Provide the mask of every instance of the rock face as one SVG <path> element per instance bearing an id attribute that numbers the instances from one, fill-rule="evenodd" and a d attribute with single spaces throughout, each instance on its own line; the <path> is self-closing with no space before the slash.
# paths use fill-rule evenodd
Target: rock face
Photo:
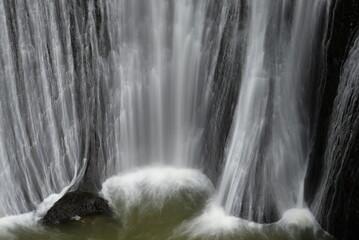
<path id="1" fill-rule="evenodd" d="M 341 69 L 347 57 L 348 51 L 353 43 L 353 39 L 359 25 L 359 1 L 355 0 L 335 0 L 331 10 L 333 13 L 331 22 L 332 22 L 328 41 L 327 66 L 327 72 L 323 83 L 321 83 L 322 87 L 322 91 L 318 95 L 322 96 L 322 103 L 320 107 L 317 111 L 319 112 L 318 119 L 319 124 L 316 131 L 316 135 L 312 153 L 311 152 L 310 161 L 306 178 L 305 195 L 307 203 L 311 203 L 316 193 L 317 192 L 324 163 L 324 153 L 326 149 L 327 137 L 330 121 L 330 117 L 333 111 L 334 101 L 337 95 L 340 78 Z"/>
<path id="2" fill-rule="evenodd" d="M 343 67 L 348 58 L 348 50 L 351 49 L 358 34 L 359 24 L 359 0 L 335 0 L 332 9 L 333 12 L 330 39 L 328 41 L 327 72 L 322 94 L 322 102 L 318 118 L 319 125 L 316 132 L 316 136 L 306 179 L 306 201 L 313 210 L 316 210 L 314 206 L 316 194 L 322 185 L 320 184 L 325 170 L 324 168 L 325 164 L 331 161 L 329 170 L 330 181 L 327 181 L 325 187 L 328 189 L 322 197 L 321 212 L 316 217 L 321 226 L 337 239 L 344 240 L 354 240 L 358 239 L 359 229 L 359 162 L 359 129 L 358 120 L 352 120 L 358 117 L 357 93 L 354 88 L 349 85 L 340 87 L 340 76 L 343 72 Z M 339 103 L 343 104 L 342 108 L 342 112 L 335 110 Z M 330 126 L 337 126 L 337 128 L 332 127 L 334 134 L 330 134 Z M 346 96 L 351 96 L 351 99 L 346 102 L 344 101 Z M 325 157 L 326 152 L 330 153 L 330 158 Z M 344 89 L 349 89 L 349 92 L 344 92 Z M 337 117 L 343 117 L 339 121 Z"/>
<path id="3" fill-rule="evenodd" d="M 77 191 L 73 191 L 65 194 L 60 200 L 55 203 L 51 209 L 47 212 L 42 221 L 44 225 L 50 226 L 65 223 L 74 220 L 78 219 L 79 217 L 83 217 L 97 215 L 102 215 L 106 216 L 111 217 L 113 213 L 106 200 L 93 193 Z"/>

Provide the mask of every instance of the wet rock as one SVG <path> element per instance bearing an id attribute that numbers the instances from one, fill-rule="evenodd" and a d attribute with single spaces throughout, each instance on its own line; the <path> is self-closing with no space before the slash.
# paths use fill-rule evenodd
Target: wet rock
<path id="1" fill-rule="evenodd" d="M 358 121 L 352 121 L 358 117 L 358 111 L 354 88 L 350 86 L 352 97 L 346 104 L 343 103 L 341 115 L 334 111 L 339 100 L 343 99 L 343 89 L 338 88 L 340 82 L 344 64 L 348 57 L 349 51 L 352 47 L 359 33 L 359 0 L 335 0 L 332 9 L 332 19 L 330 39 L 328 40 L 327 69 L 326 79 L 323 85 L 322 100 L 322 104 L 319 112 L 318 121 L 318 127 L 316 131 L 316 136 L 309 166 L 306 178 L 305 194 L 306 201 L 311 208 L 314 208 L 313 204 L 317 193 L 321 187 L 328 188 L 322 197 L 321 212 L 317 214 L 316 218 L 322 227 L 337 239 L 344 240 L 357 240 L 359 235 L 359 161 L 359 128 Z M 324 171 L 329 171 L 330 181 L 325 182 L 324 186 L 321 183 Z M 326 170 L 324 166 L 330 160 L 330 169 Z M 330 132 L 330 126 L 337 126 L 336 131 Z M 331 158 L 324 157 L 326 152 L 330 153 Z M 341 120 L 337 119 L 337 116 L 341 116 Z M 331 145 L 329 139 L 333 139 Z"/>
<path id="2" fill-rule="evenodd" d="M 76 219 L 88 216 L 104 216 L 111 217 L 113 214 L 111 209 L 106 200 L 100 197 L 96 194 L 88 192 L 74 191 L 65 194 L 60 200 L 55 203 L 51 209 L 47 212 L 42 221 L 43 224 L 49 226 L 65 223 Z"/>
<path id="3" fill-rule="evenodd" d="M 327 136 L 330 123 L 330 117 L 333 111 L 334 101 L 337 95 L 340 78 L 341 69 L 348 55 L 348 51 L 354 43 L 355 32 L 359 29 L 359 1 L 355 0 L 337 0 L 333 2 L 331 11 L 333 12 L 331 22 L 328 44 L 327 61 L 326 66 L 327 72 L 323 82 L 321 84 L 323 89 L 317 96 L 322 96 L 320 109 L 317 110 L 319 113 L 317 121 L 319 123 L 315 135 L 316 135 L 312 152 L 310 155 L 310 161 L 306 178 L 305 189 L 306 189 L 305 196 L 306 201 L 310 206 L 318 189 L 322 174 L 324 162 L 324 153 L 327 147 Z"/>

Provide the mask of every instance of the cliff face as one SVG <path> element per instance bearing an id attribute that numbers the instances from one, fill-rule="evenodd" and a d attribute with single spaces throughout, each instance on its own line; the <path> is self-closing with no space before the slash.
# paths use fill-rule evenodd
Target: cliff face
<path id="1" fill-rule="evenodd" d="M 306 179 L 306 190 L 305 197 L 310 206 L 315 213 L 322 227 L 338 239 L 357 239 L 359 226 L 359 161 L 359 149 L 358 101 L 358 91 L 356 87 L 359 76 L 353 66 L 355 62 L 351 58 L 356 58 L 350 50 L 356 47 L 355 41 L 359 24 L 359 2 L 355 0 L 337 0 L 333 5 L 332 23 L 328 37 L 327 70 L 321 85 L 321 102 L 317 118 L 317 128 Z"/>

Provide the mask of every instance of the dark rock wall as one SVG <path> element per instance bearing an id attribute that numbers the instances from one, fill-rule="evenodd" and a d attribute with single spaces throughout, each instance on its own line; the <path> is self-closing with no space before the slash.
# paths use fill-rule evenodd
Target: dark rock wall
<path id="1" fill-rule="evenodd" d="M 337 95 L 334 102 L 333 112 L 330 118 L 330 124 L 327 137 L 327 146 L 324 155 L 325 162 L 324 165 L 323 177 L 315 199 L 313 203 L 313 210 L 322 226 L 339 239 L 356 239 L 359 235 L 359 171 L 359 147 L 359 45 L 359 37 L 351 50 L 347 60 L 343 66 Z"/>
<path id="2" fill-rule="evenodd" d="M 358 239 L 359 219 L 358 208 L 359 210 L 359 162 L 358 147 L 359 143 L 358 132 L 358 125 L 354 119 L 358 112 L 358 107 L 349 107 L 358 99 L 352 98 L 346 101 L 347 106 L 343 107 L 341 112 L 335 109 L 343 97 L 342 91 L 345 86 L 338 87 L 341 81 L 341 76 L 344 64 L 348 57 L 349 51 L 353 45 L 356 32 L 359 25 L 359 1 L 355 0 L 338 0 L 333 3 L 331 12 L 332 14 L 331 27 L 328 36 L 327 68 L 326 75 L 321 84 L 321 103 L 318 111 L 316 135 L 315 134 L 314 145 L 310 158 L 306 180 L 305 193 L 306 200 L 313 209 L 318 197 L 319 189 L 324 187 L 328 190 L 320 197 L 323 204 L 320 211 L 317 215 L 318 222 L 334 236 L 338 239 Z M 328 180 L 323 187 L 322 179 L 326 174 L 335 177 L 336 181 Z M 330 152 L 333 147 L 335 152 L 331 157 L 334 159 L 327 159 L 328 154 L 325 152 Z M 333 115 L 343 114 L 343 119 L 339 119 Z M 336 131 L 330 131 L 330 126 L 337 126 Z M 326 168 L 328 161 L 331 161 L 330 168 Z M 330 143 L 336 141 L 337 146 Z"/>

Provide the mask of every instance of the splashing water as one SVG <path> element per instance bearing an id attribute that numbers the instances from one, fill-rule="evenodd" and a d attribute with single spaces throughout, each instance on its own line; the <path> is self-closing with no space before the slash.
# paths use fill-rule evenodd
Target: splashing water
<path id="1" fill-rule="evenodd" d="M 103 189 L 101 193 L 112 205 L 116 213 L 116 219 L 103 219 L 96 217 L 74 218 L 72 222 L 57 229 L 48 229 L 36 224 L 35 219 L 50 207 L 49 203 L 54 203 L 61 195 L 52 195 L 42 203 L 37 211 L 23 215 L 4 218 L 0 221 L 0 239 L 58 239 L 100 239 L 113 240 L 117 239 L 130 240 L 134 239 L 181 240 L 232 240 L 237 239 L 252 240 L 270 239 L 331 240 L 330 236 L 320 229 L 309 211 L 301 209 L 293 209 L 285 213 L 280 221 L 268 225 L 264 225 L 244 220 L 231 216 L 226 215 L 222 207 L 218 206 L 212 199 L 214 190 L 212 185 L 207 177 L 197 170 L 164 167 L 142 169 L 112 177 L 103 183 Z"/>

